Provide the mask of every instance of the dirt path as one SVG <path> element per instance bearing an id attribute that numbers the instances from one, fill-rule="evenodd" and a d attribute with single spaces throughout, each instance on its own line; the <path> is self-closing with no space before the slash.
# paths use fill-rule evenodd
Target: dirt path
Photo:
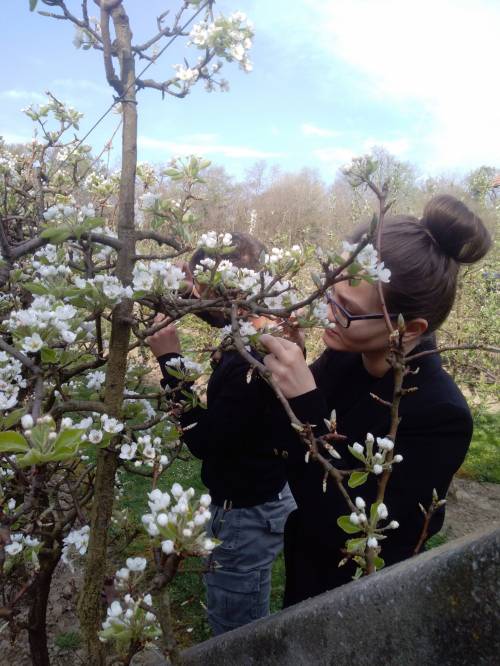
<path id="1" fill-rule="evenodd" d="M 476 531 L 484 530 L 496 524 L 500 527 L 500 484 L 486 483 L 480 483 L 467 479 L 455 478 L 448 494 L 445 522 L 441 533 L 449 539 L 461 537 Z"/>

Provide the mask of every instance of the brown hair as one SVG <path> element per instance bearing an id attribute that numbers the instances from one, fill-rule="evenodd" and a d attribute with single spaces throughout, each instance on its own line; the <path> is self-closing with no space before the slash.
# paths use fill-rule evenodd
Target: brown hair
<path id="1" fill-rule="evenodd" d="M 432 198 L 425 207 L 422 218 L 400 215 L 387 218 L 384 223 L 381 245 L 381 258 L 391 271 L 390 282 L 384 285 L 384 293 L 389 311 L 403 314 L 406 320 L 421 318 L 427 319 L 429 333 L 438 329 L 448 316 L 454 301 L 460 264 L 475 263 L 486 254 L 491 244 L 491 237 L 482 220 L 463 203 L 451 195 L 439 195 Z M 368 229 L 365 225 L 353 234 L 352 241 L 357 242 Z"/>

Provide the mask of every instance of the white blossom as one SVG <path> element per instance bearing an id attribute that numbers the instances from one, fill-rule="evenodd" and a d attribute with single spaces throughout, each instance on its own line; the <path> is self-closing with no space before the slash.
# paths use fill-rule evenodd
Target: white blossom
<path id="1" fill-rule="evenodd" d="M 366 504 L 362 497 L 356 497 L 355 500 L 356 507 L 361 510 L 363 510 L 366 506 Z"/>
<path id="2" fill-rule="evenodd" d="M 139 572 L 145 570 L 147 563 L 147 559 L 140 557 L 131 558 L 126 559 L 126 565 L 130 571 Z"/>
<path id="3" fill-rule="evenodd" d="M 23 548 L 22 543 L 18 542 L 14 542 L 4 546 L 4 549 L 7 554 L 11 556 L 15 556 L 21 552 Z"/>
<path id="4" fill-rule="evenodd" d="M 386 519 L 388 516 L 388 510 L 385 504 L 383 503 L 382 503 L 378 505 L 377 510 L 377 514 L 380 519 Z"/>

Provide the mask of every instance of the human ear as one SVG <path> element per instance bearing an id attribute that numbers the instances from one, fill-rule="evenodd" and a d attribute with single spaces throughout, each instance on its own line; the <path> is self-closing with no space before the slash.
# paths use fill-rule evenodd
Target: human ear
<path id="1" fill-rule="evenodd" d="M 428 323 L 426 319 L 418 318 L 405 322 L 405 332 L 403 337 L 404 343 L 414 343 L 427 331 L 428 327 Z"/>

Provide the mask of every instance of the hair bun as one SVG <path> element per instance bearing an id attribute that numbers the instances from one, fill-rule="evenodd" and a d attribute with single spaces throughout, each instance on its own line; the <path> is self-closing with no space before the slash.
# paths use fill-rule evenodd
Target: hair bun
<path id="1" fill-rule="evenodd" d="M 461 263 L 474 263 L 485 255 L 491 244 L 491 237 L 481 219 L 476 215 L 463 203 L 451 195 L 439 195 L 432 198 L 427 204 L 423 212 L 422 222 L 444 254 Z"/>

